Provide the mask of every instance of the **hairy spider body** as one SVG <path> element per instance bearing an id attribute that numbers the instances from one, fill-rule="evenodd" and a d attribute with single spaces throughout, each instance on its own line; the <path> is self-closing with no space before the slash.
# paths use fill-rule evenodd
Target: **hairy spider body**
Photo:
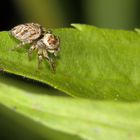
<path id="1" fill-rule="evenodd" d="M 45 28 L 40 25 L 36 23 L 26 23 L 17 26 L 12 29 L 11 28 L 10 34 L 14 37 L 20 41 L 22 42 L 15 47 L 18 48 L 19 48 L 26 44 L 30 44 L 32 46 L 29 49 L 28 53 L 29 57 L 29 59 L 31 55 L 34 50 L 37 50 L 38 52 L 38 65 L 40 68 L 40 63 L 42 62 L 43 58 L 46 58 L 48 61 L 50 65 L 54 72 L 55 66 L 53 59 L 49 56 L 49 53 L 55 55 L 53 56 L 57 56 L 57 55 L 60 50 L 60 46 L 59 48 L 60 41 L 58 37 L 54 35 L 51 31 L 46 31 Z"/>
<path id="2" fill-rule="evenodd" d="M 22 42 L 26 43 L 30 43 L 34 42 L 34 41 L 39 39 L 45 32 L 45 29 L 40 25 L 36 23 L 24 23 L 26 24 L 21 24 L 17 26 L 14 27 L 11 31 L 11 35 L 13 36 Z"/>

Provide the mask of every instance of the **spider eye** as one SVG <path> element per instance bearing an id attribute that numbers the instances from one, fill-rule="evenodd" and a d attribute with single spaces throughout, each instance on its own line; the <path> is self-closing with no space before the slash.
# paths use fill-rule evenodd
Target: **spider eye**
<path id="1" fill-rule="evenodd" d="M 45 35 L 42 40 L 44 44 L 45 44 L 48 49 L 53 50 L 57 48 L 58 48 L 60 43 L 59 42 L 59 38 L 53 34 L 47 34 L 49 33 L 45 34 Z"/>
<path id="2" fill-rule="evenodd" d="M 47 40 L 48 43 L 50 47 L 55 48 L 57 45 L 58 47 L 59 41 L 59 40 L 56 36 L 52 35 L 50 35 Z"/>

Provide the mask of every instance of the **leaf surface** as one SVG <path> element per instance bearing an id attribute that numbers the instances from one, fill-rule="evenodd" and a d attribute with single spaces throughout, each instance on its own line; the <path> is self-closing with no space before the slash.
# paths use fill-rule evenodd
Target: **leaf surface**
<path id="1" fill-rule="evenodd" d="M 35 52 L 30 62 L 28 59 L 27 52 L 29 47 L 24 47 L 20 50 L 16 51 L 10 51 L 17 43 L 14 39 L 9 36 L 7 32 L 1 32 L 0 35 L 0 67 L 5 71 L 15 74 L 19 75 L 39 81 L 50 85 L 53 87 L 58 89 L 63 92 L 75 97 L 82 97 L 98 99 L 108 99 L 119 100 L 134 101 L 139 100 L 140 96 L 140 58 L 140 36 L 138 33 L 131 31 L 109 30 L 105 29 L 101 29 L 91 26 L 85 25 L 73 24 L 76 28 L 57 29 L 54 33 L 60 37 L 61 41 L 61 51 L 58 58 L 56 59 L 57 63 L 56 72 L 55 74 L 52 73 L 47 63 L 48 62 L 44 62 L 40 70 L 37 69 L 37 56 Z"/>
<path id="2" fill-rule="evenodd" d="M 17 122 L 24 125 L 27 131 L 30 128 L 33 132 L 40 135 L 45 138 L 45 137 L 49 137 L 49 139 L 58 139 L 62 140 L 68 139 L 81 140 L 79 139 L 94 140 L 107 140 L 105 139 L 112 140 L 112 136 L 114 140 L 121 140 L 125 139 L 130 140 L 140 140 L 140 134 L 139 132 L 140 128 L 140 120 L 139 122 L 140 115 L 139 113 L 140 107 L 139 103 L 127 103 L 107 101 L 97 101 L 82 99 L 75 99 L 66 97 L 62 97 L 50 96 L 46 94 L 52 91 L 45 89 L 46 93 L 39 94 L 34 86 L 28 83 L 29 88 L 27 88 L 26 84 L 21 83 L 17 84 L 14 80 L 7 78 L 4 76 L 0 76 L 6 79 L 13 83 L 13 84 L 8 83 L 0 82 L 0 113 L 2 110 L 3 114 L 7 111 L 9 119 L 14 114 L 18 114 L 13 117 Z M 51 129 L 53 133 L 47 131 L 47 128 Z M 6 108 L 1 109 L 4 105 Z M 18 132 L 18 128 L 16 131 Z"/>

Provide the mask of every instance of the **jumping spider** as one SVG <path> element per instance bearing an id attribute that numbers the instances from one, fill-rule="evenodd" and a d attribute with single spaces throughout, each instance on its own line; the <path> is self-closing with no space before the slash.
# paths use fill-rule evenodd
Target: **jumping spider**
<path id="1" fill-rule="evenodd" d="M 30 44 L 31 46 L 28 51 L 28 55 L 29 57 L 30 58 L 33 51 L 36 50 L 38 51 L 38 66 L 39 68 L 42 61 L 44 57 L 45 58 L 46 58 L 50 65 L 53 71 L 55 71 L 55 64 L 53 60 L 49 55 L 50 54 L 57 56 L 57 55 L 60 50 L 60 46 L 59 48 L 60 42 L 59 37 L 55 36 L 52 32 L 53 31 L 46 31 L 46 29 L 40 25 L 36 23 L 24 23 L 26 24 L 21 24 L 17 26 L 16 26 L 10 30 L 10 34 L 14 37 L 20 41 L 22 42 L 15 47 L 18 48 L 19 48 L 27 44 Z"/>

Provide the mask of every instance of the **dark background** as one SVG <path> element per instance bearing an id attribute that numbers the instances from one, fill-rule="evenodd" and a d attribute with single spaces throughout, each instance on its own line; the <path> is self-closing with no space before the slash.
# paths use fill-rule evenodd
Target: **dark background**
<path id="1" fill-rule="evenodd" d="M 136 27 L 140 27 L 140 1 L 138 0 L 1 0 L 0 7 L 0 30 L 8 30 L 12 28 L 12 27 L 21 23 L 30 22 L 38 22 L 43 25 L 47 27 L 66 27 L 70 26 L 71 23 L 81 23 L 93 25 L 100 27 L 119 29 L 132 29 Z M 36 4 L 37 6 L 34 5 Z"/>
<path id="2" fill-rule="evenodd" d="M 14 26 L 18 24 L 23 23 L 27 21 L 26 15 L 23 10 L 22 12 L 19 7 L 21 6 L 17 4 L 16 5 L 16 0 L 2 0 L 0 6 L 0 30 L 8 30 L 12 28 Z M 61 7 L 63 7 L 63 12 L 64 10 L 67 15 L 66 19 L 63 24 L 65 26 L 69 26 L 70 23 L 84 23 L 84 17 L 82 15 L 82 7 L 81 0 L 76 0 L 70 1 L 66 0 L 62 2 L 60 0 L 61 4 Z M 46 9 L 46 15 L 48 14 Z M 56 17 L 58 13 L 55 13 L 56 15 Z M 30 21 L 28 22 L 32 22 L 34 21 Z M 53 11 L 55 12 L 55 10 Z M 49 20 L 51 20 L 50 18 Z"/>

